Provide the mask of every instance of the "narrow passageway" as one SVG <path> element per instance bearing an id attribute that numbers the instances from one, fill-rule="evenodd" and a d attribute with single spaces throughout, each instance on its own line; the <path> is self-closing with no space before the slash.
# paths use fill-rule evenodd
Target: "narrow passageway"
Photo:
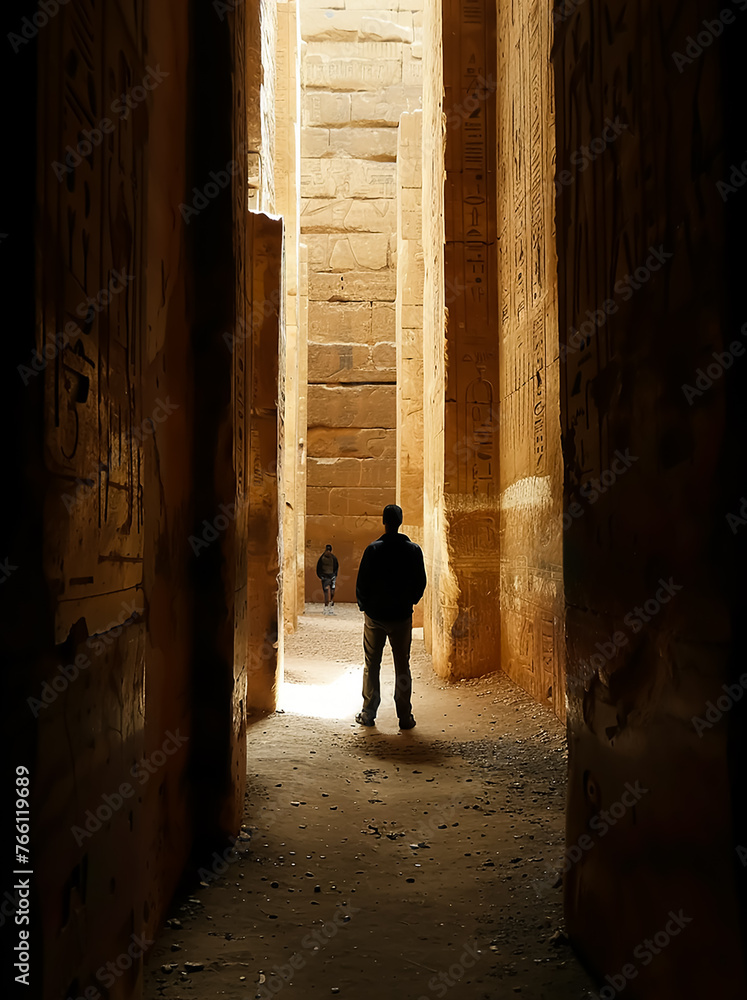
<path id="1" fill-rule="evenodd" d="M 534 1000 L 581 1000 L 590 985 L 561 934 L 561 890 L 552 886 L 562 852 L 566 757 L 563 725 L 499 673 L 447 687 L 434 676 L 418 629 L 413 642 L 413 708 L 418 727 L 400 733 L 393 704 L 393 666 L 388 645 L 382 669 L 382 705 L 375 729 L 363 729 L 352 720 L 360 707 L 362 617 L 354 605 L 337 606 L 335 616 L 324 616 L 320 605 L 308 605 L 296 635 L 286 638 L 285 687 L 280 711 L 255 723 L 248 735 L 248 784 L 244 831 L 234 853 L 206 860 L 184 895 L 173 903 L 169 922 L 152 951 L 147 972 L 147 998 L 310 996 L 433 998 L 448 996 L 477 1000 L 521 994 Z"/>

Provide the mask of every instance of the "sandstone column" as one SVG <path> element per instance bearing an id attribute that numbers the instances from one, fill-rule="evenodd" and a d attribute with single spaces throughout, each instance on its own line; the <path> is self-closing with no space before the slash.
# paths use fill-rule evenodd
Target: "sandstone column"
<path id="1" fill-rule="evenodd" d="M 567 5 L 556 12 L 554 56 L 557 100 L 559 305 L 565 498 L 565 563 L 569 761 L 567 836 L 570 848 L 589 830 L 589 817 L 622 800 L 629 805 L 617 824 L 569 867 L 564 880 L 567 925 L 578 949 L 601 978 L 622 968 L 671 908 L 691 921 L 651 962 L 638 962 L 635 995 L 670 1000 L 681 996 L 745 995 L 744 903 L 747 893 L 744 747 L 747 701 L 743 696 L 745 531 L 734 518 L 745 494 L 745 360 L 729 353 L 734 343 L 741 354 L 744 318 L 744 193 L 723 196 L 723 185 L 744 159 L 743 139 L 733 127 L 742 107 L 745 25 L 741 15 L 693 59 L 693 37 L 726 13 L 716 2 L 673 2 L 637 8 L 612 0 L 602 22 L 591 4 Z M 716 370 L 710 386 L 697 373 Z M 720 375 L 714 358 L 727 358 Z"/>
<path id="2" fill-rule="evenodd" d="M 284 606 L 283 611 L 285 630 L 291 632 L 296 629 L 298 610 L 297 561 L 303 558 L 303 533 L 299 536 L 298 504 L 300 499 L 298 449 L 301 435 L 299 423 L 299 386 L 303 336 L 299 329 L 298 286 L 299 246 L 299 151 L 300 73 L 297 7 L 295 0 L 287 0 L 277 4 L 276 120 L 275 135 L 275 210 L 283 217 L 285 270 L 283 363 L 284 387 L 282 418 L 283 435 L 281 481 L 281 509 L 283 513 L 282 543 L 283 555 L 282 561 Z"/>
<path id="3" fill-rule="evenodd" d="M 498 346 L 496 342 L 498 307 L 496 290 L 495 91 L 487 83 L 495 74 L 495 45 L 494 8 L 482 0 L 459 3 L 454 0 L 444 6 L 441 43 L 437 14 L 430 23 L 425 91 L 428 95 L 423 128 L 430 141 L 424 148 L 424 243 L 426 232 L 426 296 L 425 383 L 428 480 L 426 488 L 426 510 L 432 514 L 427 545 L 430 567 L 430 631 L 434 664 L 441 676 L 472 676 L 498 668 L 499 610 Z M 439 90 L 439 48 L 442 43 L 446 118 L 439 122 L 440 109 L 433 97 Z M 440 192 L 438 135 L 445 124 L 445 193 Z M 441 204 L 444 212 L 444 234 L 437 232 Z M 438 243 L 439 238 L 446 239 L 442 255 Z M 448 310 L 444 341 L 444 307 Z"/>
<path id="4" fill-rule="evenodd" d="M 277 699 L 279 648 L 282 638 L 279 619 L 282 606 L 282 582 L 279 571 L 278 453 L 279 441 L 278 385 L 282 295 L 283 226 L 280 220 L 249 212 L 246 216 L 248 264 L 246 291 L 251 319 L 246 347 L 245 380 L 245 397 L 248 415 L 243 436 L 243 502 L 246 506 L 247 593 L 246 597 L 247 675 L 247 709 L 252 710 L 274 710 Z"/>
<path id="5" fill-rule="evenodd" d="M 562 538 L 562 468 L 560 442 L 557 289 L 554 221 L 554 96 L 550 58 L 552 28 L 550 7 L 522 0 L 513 7 L 498 8 L 498 72 L 485 83 L 485 91 L 496 90 L 498 108 L 497 217 L 499 221 L 497 275 L 500 310 L 495 332 L 500 364 L 499 398 L 501 583 L 500 588 L 501 668 L 535 697 L 565 717 L 565 687 L 563 661 Z"/>
<path id="6" fill-rule="evenodd" d="M 403 531 L 419 544 L 423 544 L 423 307 L 424 273 L 422 239 L 422 111 L 403 114 L 400 120 L 398 144 L 397 265 L 396 330 L 397 338 L 397 462 L 396 501 L 403 509 L 405 518 Z M 414 625 L 423 625 L 423 603 L 415 610 Z"/>

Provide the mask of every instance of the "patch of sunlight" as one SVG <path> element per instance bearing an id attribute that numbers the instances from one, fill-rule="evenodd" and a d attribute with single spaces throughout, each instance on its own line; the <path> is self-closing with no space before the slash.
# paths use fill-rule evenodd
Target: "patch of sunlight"
<path id="1" fill-rule="evenodd" d="M 286 679 L 278 707 L 287 713 L 316 718 L 331 719 L 341 719 L 352 715 L 360 710 L 361 696 L 361 667 L 348 670 L 334 681 L 327 684 L 312 684 L 294 683 Z"/>

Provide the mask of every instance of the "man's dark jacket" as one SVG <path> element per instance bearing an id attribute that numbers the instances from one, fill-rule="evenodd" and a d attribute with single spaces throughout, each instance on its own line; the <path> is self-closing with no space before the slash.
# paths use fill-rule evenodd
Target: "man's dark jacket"
<path id="1" fill-rule="evenodd" d="M 418 545 L 414 543 L 405 535 L 398 532 L 383 535 L 367 547 L 361 560 L 357 578 L 356 595 L 359 608 L 375 620 L 394 621 L 406 619 L 412 615 L 413 607 L 422 598 L 426 585 L 426 576 L 422 551 Z"/>
<path id="2" fill-rule="evenodd" d="M 325 575 L 322 571 L 323 561 L 325 555 L 331 555 L 333 562 L 333 573 L 328 575 L 337 575 L 339 568 L 339 563 L 336 557 L 333 553 L 328 553 L 324 552 L 319 558 L 316 570 L 317 576 L 321 579 Z"/>

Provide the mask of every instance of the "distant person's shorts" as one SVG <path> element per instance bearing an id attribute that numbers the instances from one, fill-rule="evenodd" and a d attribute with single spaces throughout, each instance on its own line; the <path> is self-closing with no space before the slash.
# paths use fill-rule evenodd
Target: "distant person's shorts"
<path id="1" fill-rule="evenodd" d="M 321 576 L 322 585 L 324 590 L 331 589 L 333 592 L 335 588 L 336 576 Z"/>

